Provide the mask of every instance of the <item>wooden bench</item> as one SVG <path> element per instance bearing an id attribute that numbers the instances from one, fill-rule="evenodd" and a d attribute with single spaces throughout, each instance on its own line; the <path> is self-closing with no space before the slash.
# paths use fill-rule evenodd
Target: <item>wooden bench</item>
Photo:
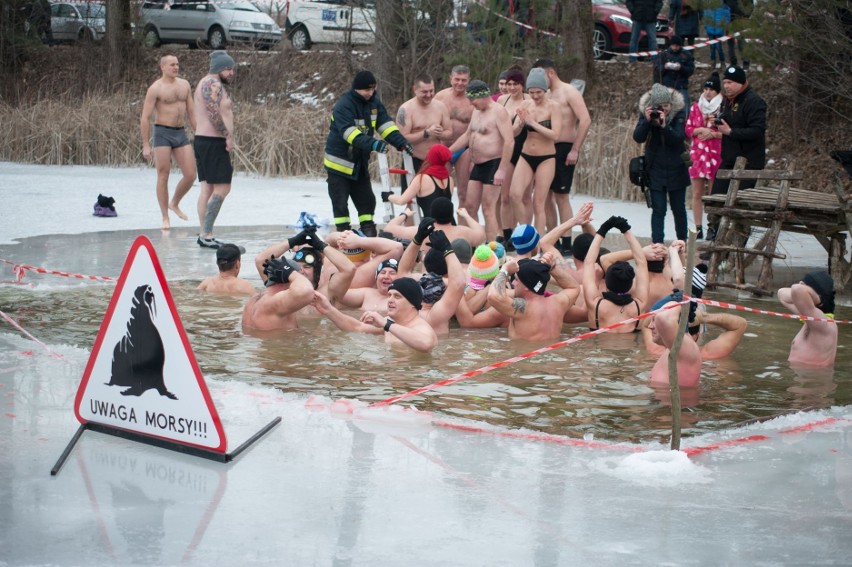
<path id="1" fill-rule="evenodd" d="M 838 290 L 846 285 L 850 275 L 850 264 L 846 257 L 846 232 L 852 222 L 848 203 L 837 194 L 820 193 L 791 187 L 791 182 L 803 179 L 802 173 L 788 170 L 745 170 L 745 158 L 739 157 L 733 170 L 718 170 L 717 179 L 731 179 L 728 194 L 703 196 L 706 213 L 721 216 L 715 240 L 701 248 L 710 252 L 708 287 L 715 288 L 724 287 L 748 291 L 758 295 L 771 295 L 772 259 L 786 259 L 785 254 L 775 251 L 781 231 L 813 235 L 828 252 L 828 268 Z M 756 284 L 746 282 L 745 269 L 760 257 L 763 261 Z M 761 186 L 745 190 L 739 190 L 740 180 L 758 180 L 780 182 L 777 187 Z M 747 238 L 753 227 L 764 227 L 768 229 L 752 247 L 747 247 Z M 735 282 L 718 281 L 720 274 L 734 272 Z"/>

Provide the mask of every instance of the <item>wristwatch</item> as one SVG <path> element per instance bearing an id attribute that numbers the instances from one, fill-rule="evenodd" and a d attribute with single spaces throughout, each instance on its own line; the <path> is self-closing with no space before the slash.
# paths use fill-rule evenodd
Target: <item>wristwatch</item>
<path id="1" fill-rule="evenodd" d="M 388 317 L 384 326 L 384 330 L 385 332 L 389 332 L 390 326 L 396 322 L 392 319 Z"/>

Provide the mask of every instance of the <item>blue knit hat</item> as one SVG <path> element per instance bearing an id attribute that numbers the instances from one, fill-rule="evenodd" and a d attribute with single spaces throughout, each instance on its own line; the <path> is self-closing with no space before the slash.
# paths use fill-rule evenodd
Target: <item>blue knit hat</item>
<path id="1" fill-rule="evenodd" d="M 518 254 L 525 254 L 535 249 L 538 244 L 540 237 L 533 225 L 523 224 L 516 227 L 513 232 L 511 238 L 513 244 Z"/>

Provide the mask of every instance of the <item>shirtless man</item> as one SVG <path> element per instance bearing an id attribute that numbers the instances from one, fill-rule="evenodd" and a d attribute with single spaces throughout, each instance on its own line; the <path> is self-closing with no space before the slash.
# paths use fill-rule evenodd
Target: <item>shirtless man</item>
<path id="1" fill-rule="evenodd" d="M 196 174 L 195 158 L 184 127 L 187 117 L 194 132 L 196 128 L 192 92 L 188 81 L 178 77 L 179 65 L 177 56 L 167 55 L 160 59 L 161 78 L 155 81 L 147 90 L 141 116 L 140 125 L 143 148 L 143 157 L 149 161 L 153 158 L 156 166 L 157 174 L 156 194 L 162 216 L 162 230 L 170 229 L 169 210 L 183 220 L 188 220 L 188 216 L 179 207 L 180 202 L 191 188 Z M 183 176 L 176 186 L 173 198 L 169 201 L 168 184 L 172 155 L 180 168 Z M 156 121 L 154 125 L 153 150 L 151 143 L 151 117 L 156 112 Z"/>
<path id="2" fill-rule="evenodd" d="M 364 287 L 350 288 L 341 300 L 342 305 L 348 307 L 371 311 L 386 312 L 389 295 L 389 290 L 398 273 L 399 263 L 398 259 L 390 258 L 379 263 L 376 269 L 374 286 L 370 287 Z"/>
<path id="3" fill-rule="evenodd" d="M 478 218 L 478 212 L 481 204 L 485 221 L 486 240 L 494 240 L 498 235 L 502 235 L 502 226 L 497 216 L 497 207 L 501 194 L 501 187 L 505 179 L 506 171 L 510 164 L 514 142 L 510 117 L 504 107 L 492 100 L 490 88 L 483 81 L 473 80 L 467 87 L 467 96 L 474 108 L 467 130 L 450 147 L 450 151 L 455 152 L 467 147 L 469 156 L 473 166 L 470 172 L 467 195 L 465 199 L 465 208 L 474 218 Z"/>
<path id="4" fill-rule="evenodd" d="M 396 122 L 400 132 L 412 145 L 414 149 L 413 161 L 414 173 L 419 171 L 430 147 L 436 144 L 450 141 L 453 133 L 449 110 L 443 102 L 435 99 L 434 79 L 428 74 L 417 75 L 412 86 L 414 97 L 404 103 L 397 112 Z M 401 189 L 405 191 L 406 185 Z"/>
<path id="5" fill-rule="evenodd" d="M 491 286 L 488 295 L 488 301 L 499 312 L 510 319 L 508 334 L 510 339 L 521 339 L 534 341 L 551 340 L 560 337 L 564 315 L 573 305 L 580 293 L 578 284 L 561 265 L 557 264 L 552 254 L 546 253 L 538 260 L 529 258 L 518 261 L 511 259 L 504 264 Z M 545 298 L 546 287 L 552 276 L 562 290 Z M 509 277 L 516 274 L 514 298 L 507 293 L 507 285 Z"/>
<path id="6" fill-rule="evenodd" d="M 343 252 L 329 245 L 317 235 L 315 227 L 309 227 L 288 239 L 269 246 L 256 256 L 255 265 L 262 279 L 264 279 L 264 264 L 270 258 L 279 258 L 288 251 L 294 251 L 293 259 L 299 266 L 299 273 L 311 282 L 313 289 L 320 291 L 333 302 L 339 301 L 348 290 L 355 275 L 356 268 Z M 302 315 L 311 314 L 303 312 Z"/>
<path id="7" fill-rule="evenodd" d="M 234 147 L 234 125 L 232 101 L 225 88 L 233 77 L 235 62 L 225 51 L 213 51 L 210 55 L 209 73 L 198 84 L 194 94 L 197 128 L 194 143 L 195 156 L 201 189 L 197 206 L 201 231 L 196 241 L 201 247 L 218 248 L 222 243 L 212 237 L 213 226 L 224 200 L 230 191 L 233 171 L 230 154 Z"/>
<path id="8" fill-rule="evenodd" d="M 248 300 L 245 305 L 242 317 L 242 327 L 245 332 L 265 331 L 293 330 L 297 328 L 296 313 L 304 307 L 312 303 L 314 291 L 311 282 L 298 272 L 298 265 L 294 266 L 285 258 L 277 259 L 273 257 L 264 261 L 262 276 L 265 282 L 265 289 Z"/>
<path id="9" fill-rule="evenodd" d="M 473 111 L 473 107 L 466 95 L 468 83 L 470 79 L 470 69 L 463 65 L 456 65 L 450 73 L 450 80 L 451 86 L 437 93 L 435 99 L 445 104 L 449 111 L 452 130 L 452 135 L 445 139 L 445 144 L 451 145 L 467 131 Z M 465 208 L 471 162 L 469 152 L 465 151 L 459 155 L 454 157 L 454 163 L 459 203 L 459 208 Z"/>
<path id="10" fill-rule="evenodd" d="M 826 271 L 814 271 L 805 275 L 800 282 L 789 287 L 779 289 L 777 295 L 782 304 L 795 314 L 822 319 L 833 319 L 835 306 L 834 301 L 835 293 L 832 277 Z M 802 328 L 793 339 L 788 360 L 791 364 L 799 366 L 830 367 L 834 365 L 836 356 L 838 337 L 837 325 L 833 322 L 804 320 Z"/>
<path id="11" fill-rule="evenodd" d="M 224 244 L 216 251 L 216 261 L 219 271 L 218 275 L 209 277 L 202 281 L 196 289 L 213 293 L 237 295 L 252 295 L 255 291 L 254 286 L 248 281 L 239 277 L 241 266 L 241 250 L 235 244 Z"/>
<path id="12" fill-rule="evenodd" d="M 390 287 L 386 316 L 374 311 L 365 311 L 358 320 L 341 312 L 332 305 L 327 298 L 318 292 L 314 294 L 314 304 L 318 311 L 326 316 L 339 328 L 344 331 L 383 335 L 386 344 L 402 344 L 421 352 L 431 352 L 437 341 L 437 335 L 430 324 L 419 315 L 422 304 L 422 288 L 416 280 L 408 277 L 402 277 L 395 280 Z"/>
<path id="13" fill-rule="evenodd" d="M 575 167 L 581 149 L 591 124 L 591 118 L 581 93 L 571 84 L 562 82 L 557 75 L 554 61 L 547 59 L 538 59 L 533 66 L 545 69 L 550 99 L 557 102 L 562 110 L 561 129 L 556 141 L 556 171 L 551 185 L 552 199 L 555 203 L 559 219 L 567 219 L 573 217 L 573 210 L 569 200 L 569 196 L 573 181 Z M 561 239 L 561 250 L 564 255 L 571 255 L 571 235 L 569 234 Z M 555 218 L 547 221 L 549 226 L 556 226 L 559 221 Z"/>

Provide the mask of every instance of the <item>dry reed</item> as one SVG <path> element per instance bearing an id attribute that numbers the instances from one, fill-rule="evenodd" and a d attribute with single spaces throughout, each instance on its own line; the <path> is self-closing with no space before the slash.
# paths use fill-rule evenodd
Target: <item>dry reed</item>
<path id="1" fill-rule="evenodd" d="M 5 135 L 0 138 L 0 160 L 56 165 L 90 165 L 121 166 L 136 165 L 142 162 L 139 123 L 142 99 L 139 95 L 118 94 L 110 96 L 90 96 L 74 104 L 46 100 L 34 105 L 14 107 L 0 103 L 0 124 L 4 125 Z M 328 122 L 328 110 L 304 105 L 238 102 L 235 110 L 237 147 L 233 157 L 236 170 L 260 176 L 319 176 L 324 174 L 322 159 Z M 641 150 L 631 139 L 633 121 L 614 118 L 595 120 L 584 145 L 575 177 L 574 191 L 596 197 L 638 201 L 642 195 L 627 180 L 627 162 Z M 391 156 L 392 167 L 400 164 L 399 156 Z M 377 178 L 377 172 L 374 164 L 370 171 Z"/>

